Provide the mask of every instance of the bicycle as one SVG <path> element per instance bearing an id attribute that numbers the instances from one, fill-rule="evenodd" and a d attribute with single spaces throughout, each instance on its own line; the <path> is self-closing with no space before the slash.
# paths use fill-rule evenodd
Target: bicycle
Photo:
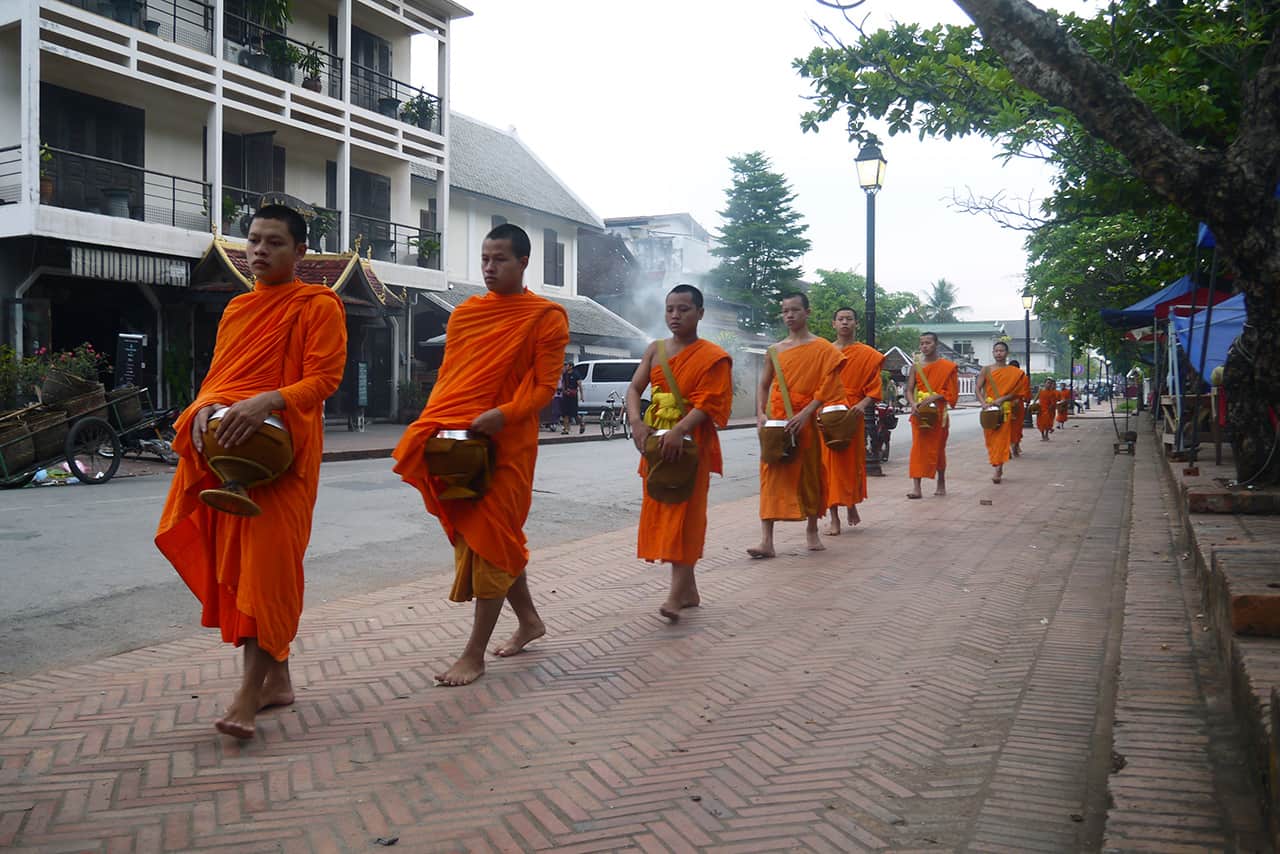
<path id="1" fill-rule="evenodd" d="M 600 426 L 603 437 L 607 440 L 614 438 L 620 431 L 625 438 L 630 438 L 631 430 L 621 396 L 616 391 L 610 393 L 606 399 L 600 415 Z"/>

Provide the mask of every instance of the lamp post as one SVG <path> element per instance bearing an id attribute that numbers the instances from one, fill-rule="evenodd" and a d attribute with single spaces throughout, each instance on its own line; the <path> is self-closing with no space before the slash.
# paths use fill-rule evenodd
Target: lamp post
<path id="1" fill-rule="evenodd" d="M 1086 371 L 1085 394 L 1084 407 L 1087 412 L 1090 408 L 1090 393 L 1092 357 L 1087 347 L 1084 351 L 1084 355 L 1086 363 Z"/>
<path id="2" fill-rule="evenodd" d="M 1069 334 L 1068 336 L 1070 355 L 1070 365 L 1068 377 L 1068 393 L 1069 408 L 1073 410 L 1075 401 L 1074 378 L 1075 363 L 1074 342 L 1074 335 Z"/>
<path id="3" fill-rule="evenodd" d="M 1024 289 L 1021 299 L 1024 310 L 1024 327 L 1026 348 L 1026 371 L 1029 382 L 1031 374 L 1031 345 L 1030 322 L 1030 312 L 1034 303 L 1034 297 L 1028 287 Z M 1024 405 L 1024 419 L 1023 424 L 1024 428 L 1034 428 L 1034 422 L 1028 405 Z"/>
<path id="4" fill-rule="evenodd" d="M 865 306 L 863 322 L 867 345 L 874 349 L 876 324 L 875 301 L 875 200 L 877 192 L 882 188 L 887 162 L 877 144 L 870 141 L 860 151 L 855 161 L 860 186 L 864 189 L 867 199 L 867 266 Z M 883 476 L 880 457 L 881 442 L 871 441 L 869 445 L 866 461 L 866 476 Z M 867 436 L 877 436 L 878 430 L 873 406 L 865 419 Z"/>

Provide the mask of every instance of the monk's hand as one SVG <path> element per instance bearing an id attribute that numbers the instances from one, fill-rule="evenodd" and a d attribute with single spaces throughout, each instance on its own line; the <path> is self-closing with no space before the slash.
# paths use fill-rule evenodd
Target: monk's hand
<path id="1" fill-rule="evenodd" d="M 682 444 L 686 435 L 685 431 L 677 425 L 662 435 L 659 442 L 663 461 L 673 462 L 678 459 L 682 448 Z"/>
<path id="2" fill-rule="evenodd" d="M 497 408 L 493 408 L 476 417 L 470 425 L 470 430 L 489 436 L 493 436 L 501 432 L 505 425 L 505 415 Z"/>
<path id="3" fill-rule="evenodd" d="M 806 422 L 810 419 L 812 412 L 803 410 L 799 413 L 796 413 L 793 417 L 788 420 L 784 429 L 794 437 L 798 437 Z"/>
<path id="4" fill-rule="evenodd" d="M 641 419 L 632 421 L 631 425 L 633 441 L 638 451 L 644 452 L 647 440 L 653 431 L 652 427 Z"/>
<path id="5" fill-rule="evenodd" d="M 265 392 L 231 405 L 221 418 L 218 427 L 218 440 L 224 449 L 230 449 L 246 441 L 262 428 L 263 424 L 275 408 L 281 408 L 279 392 Z"/>
<path id="6" fill-rule="evenodd" d="M 757 423 L 758 429 L 762 429 L 765 425 L 767 418 L 766 413 L 757 413 Z"/>
<path id="7" fill-rule="evenodd" d="M 193 445 L 197 453 L 203 453 L 203 437 L 208 427 L 208 421 L 213 412 L 217 410 L 222 404 L 210 404 L 198 410 L 192 422 L 191 435 Z"/>

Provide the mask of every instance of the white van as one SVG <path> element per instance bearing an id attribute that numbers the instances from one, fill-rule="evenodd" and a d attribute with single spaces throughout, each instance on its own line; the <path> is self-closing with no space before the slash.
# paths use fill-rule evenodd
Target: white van
<path id="1" fill-rule="evenodd" d="M 579 411 L 585 414 L 597 414 L 603 409 L 611 393 L 616 393 L 620 406 L 625 406 L 625 396 L 634 374 L 640 363 L 640 359 L 610 359 L 587 361 L 576 363 L 574 367 L 575 374 L 579 380 Z"/>

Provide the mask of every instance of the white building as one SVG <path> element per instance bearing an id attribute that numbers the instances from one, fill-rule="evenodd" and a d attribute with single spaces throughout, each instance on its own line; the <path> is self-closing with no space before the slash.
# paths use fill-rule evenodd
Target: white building
<path id="1" fill-rule="evenodd" d="M 664 293 L 677 284 L 684 283 L 702 286 L 706 275 L 720 262 L 710 251 L 717 245 L 713 237 L 688 213 L 608 218 L 604 221 L 607 232 L 620 236 L 636 260 L 647 281 Z"/>
<path id="2" fill-rule="evenodd" d="M 997 341 L 1003 341 L 1010 346 L 1010 358 L 1022 363 L 1026 361 L 1026 340 L 1024 319 L 1003 321 L 971 321 L 941 324 L 914 324 L 924 331 L 935 331 L 941 341 L 961 356 L 976 360 L 980 364 L 990 364 L 992 348 Z M 1040 320 L 1032 318 L 1032 325 L 1030 373 L 1054 373 L 1056 358 L 1054 352 L 1040 340 Z"/>
<path id="3" fill-rule="evenodd" d="M 113 353 L 116 333 L 139 332 L 149 335 L 144 383 L 163 390 L 167 361 L 200 367 L 202 341 L 209 338 L 230 292 L 189 288 L 194 263 L 209 254 L 215 231 L 234 243 L 242 238 L 246 214 L 264 193 L 283 192 L 317 207 L 312 248 L 334 253 L 359 245 L 375 281 L 409 290 L 444 290 L 447 280 L 439 260 L 449 254 L 448 226 L 435 213 L 448 207 L 450 22 L 471 13 L 449 0 L 12 0 L 0 3 L 0 114 L 10 119 L 0 123 L 0 295 L 7 309 L 0 338 L 26 353 L 41 345 L 67 350 L 84 340 Z M 431 79 L 407 83 L 413 51 L 433 54 Z M 393 395 L 399 358 L 391 357 L 376 384 Z M 289 8 L 292 19 L 277 27 L 271 9 Z M 404 338 L 391 328 L 389 343 Z"/>

